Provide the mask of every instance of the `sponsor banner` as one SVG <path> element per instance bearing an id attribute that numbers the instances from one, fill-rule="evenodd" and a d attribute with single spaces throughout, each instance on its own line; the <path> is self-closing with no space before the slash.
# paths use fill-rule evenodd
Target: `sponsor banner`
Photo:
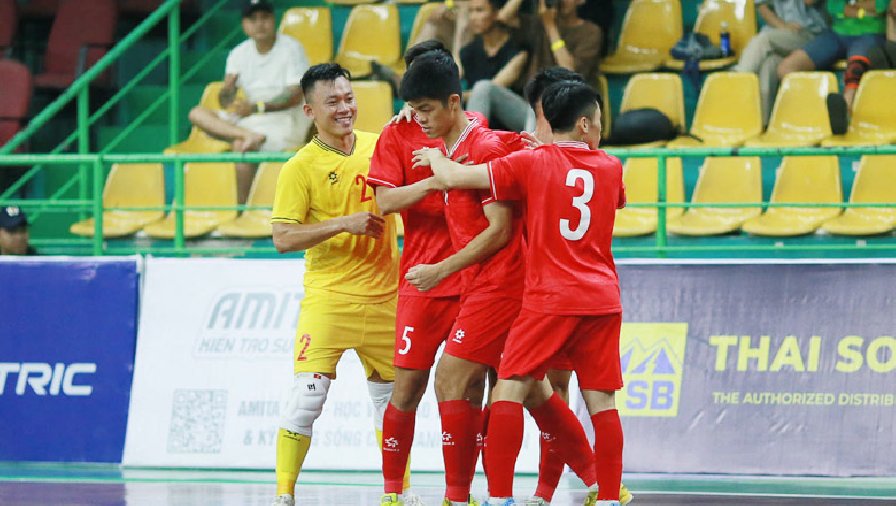
<path id="1" fill-rule="evenodd" d="M 122 456 L 134 359 L 138 292 L 137 259 L 15 259 L 0 260 L 0 405 L 0 432 L 3 442 L 0 446 L 0 461 L 54 461 L 119 462 Z"/>
<path id="2" fill-rule="evenodd" d="M 131 410 L 123 463 L 129 465 L 243 468 L 273 468 L 275 461 L 275 447 L 280 411 L 292 381 L 293 345 L 302 296 L 303 260 L 165 259 L 147 258 Z M 363 369 L 355 353 L 348 351 L 340 362 L 322 414 L 315 424 L 311 450 L 305 462 L 305 469 L 381 469 L 381 460 L 373 427 L 373 413 Z M 411 466 L 419 470 L 442 470 L 442 434 L 431 382 L 418 411 Z M 518 470 L 537 471 L 538 432 L 529 418 Z"/>
<path id="3" fill-rule="evenodd" d="M 666 472 L 892 476 L 896 470 L 896 337 L 896 264 L 761 263 L 757 264 L 663 265 L 619 265 L 625 315 L 621 343 L 625 387 L 616 399 L 626 432 L 625 469 L 631 472 Z M 580 417 L 587 421 L 579 402 Z"/>

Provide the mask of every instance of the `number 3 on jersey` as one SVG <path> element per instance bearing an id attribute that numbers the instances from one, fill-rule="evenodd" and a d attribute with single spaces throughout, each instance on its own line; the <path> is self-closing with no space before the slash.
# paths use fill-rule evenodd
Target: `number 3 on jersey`
<path id="1" fill-rule="evenodd" d="M 568 219 L 560 219 L 560 233 L 566 240 L 575 241 L 582 239 L 590 226 L 591 216 L 591 211 L 587 204 L 592 200 L 594 189 L 594 181 L 593 176 L 590 172 L 580 169 L 572 169 L 567 173 L 566 182 L 566 187 L 576 188 L 578 179 L 583 181 L 583 193 L 579 196 L 573 197 L 571 205 L 580 212 L 580 217 L 578 225 L 575 229 L 570 229 L 571 221 Z"/>

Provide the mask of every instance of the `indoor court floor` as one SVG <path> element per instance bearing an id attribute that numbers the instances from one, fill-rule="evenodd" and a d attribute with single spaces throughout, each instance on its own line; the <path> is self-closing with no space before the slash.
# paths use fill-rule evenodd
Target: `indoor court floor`
<path id="1" fill-rule="evenodd" d="M 116 466 L 71 464 L 0 464 L 0 506 L 56 505 L 221 506 L 260 506 L 270 504 L 273 492 L 273 472 L 259 471 L 120 469 Z M 636 497 L 631 506 L 738 505 L 830 506 L 837 505 L 896 505 L 896 478 L 797 478 L 626 474 L 624 480 Z M 298 505 L 378 505 L 381 478 L 377 472 L 304 472 L 300 479 L 297 498 Z M 440 506 L 444 475 L 437 473 L 416 473 L 413 478 L 415 491 L 427 505 Z M 585 494 L 581 484 L 575 477 L 565 475 L 552 502 L 555 506 L 580 505 Z M 535 476 L 517 477 L 515 486 L 519 501 L 534 490 Z M 484 476 L 477 476 L 473 494 L 483 495 L 485 490 Z"/>

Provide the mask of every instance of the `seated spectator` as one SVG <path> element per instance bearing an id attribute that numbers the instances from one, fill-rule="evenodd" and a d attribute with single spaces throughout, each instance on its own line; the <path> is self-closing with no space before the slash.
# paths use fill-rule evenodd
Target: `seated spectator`
<path id="1" fill-rule="evenodd" d="M 247 2 L 243 10 L 242 27 L 248 39 L 234 48 L 227 57 L 224 83 L 218 99 L 225 111 L 217 112 L 198 106 L 191 110 L 189 117 L 191 122 L 211 135 L 232 142 L 234 151 L 282 151 L 294 149 L 303 144 L 310 125 L 300 106 L 303 99 L 299 81 L 309 65 L 302 45 L 290 36 L 277 34 L 273 6 L 266 0 L 252 0 Z M 245 203 L 256 168 L 254 164 L 237 164 L 238 199 L 240 203 Z M 245 91 L 248 100 L 236 99 L 238 86 Z"/>
<path id="2" fill-rule="evenodd" d="M 601 27 L 579 16 L 579 11 L 585 0 L 555 0 L 550 8 L 545 0 L 538 0 L 538 17 L 531 28 L 523 28 L 524 32 L 531 35 L 534 42 L 535 54 L 530 63 L 528 75 L 534 76 L 537 72 L 548 67 L 559 66 L 575 72 L 584 77 L 586 83 L 595 85 L 597 81 L 599 62 L 603 37 Z M 526 25 L 525 19 L 521 24 Z"/>
<path id="3" fill-rule="evenodd" d="M 821 32 L 827 29 L 827 23 L 821 0 L 757 0 L 757 9 L 765 24 L 761 31 L 751 39 L 743 51 L 737 64 L 732 71 L 755 73 L 759 75 L 763 124 L 767 125 L 779 82 L 776 68 L 784 58 L 792 52 L 803 47 Z"/>
<path id="4" fill-rule="evenodd" d="M 882 46 L 879 46 L 872 49 L 869 57 L 872 69 L 880 70 L 885 69 L 896 69 L 896 0 L 892 0 L 887 13 L 887 29 L 886 33 L 887 39 Z"/>
<path id="5" fill-rule="evenodd" d="M 530 52 L 519 33 L 496 20 L 505 0 L 469 0 L 469 27 L 475 38 L 460 50 L 460 56 L 465 80 L 471 88 L 467 95 L 467 110 L 481 113 L 493 128 L 503 128 L 515 131 L 532 130 L 535 125 L 534 113 L 521 95 L 527 61 Z"/>
<path id="6" fill-rule="evenodd" d="M 0 255 L 36 255 L 37 251 L 29 245 L 29 235 L 27 218 L 23 210 L 18 207 L 5 207 L 0 210 Z"/>
<path id="7" fill-rule="evenodd" d="M 887 6 L 887 0 L 859 0 L 854 2 L 845 0 L 827 0 L 827 9 L 833 21 L 830 29 L 824 31 L 802 48 L 795 51 L 780 62 L 777 75 L 781 78 L 791 72 L 829 69 L 838 59 L 848 58 L 847 68 L 844 77 L 845 84 L 843 97 L 846 109 L 850 108 L 862 75 L 870 66 L 868 55 L 871 48 L 881 45 L 884 39 L 885 23 L 884 17 Z M 832 124 L 832 131 L 841 130 Z"/>
<path id="8" fill-rule="evenodd" d="M 456 61 L 460 62 L 459 50 L 472 40 L 472 34 L 467 30 L 469 7 L 469 0 L 447 0 L 437 6 L 419 32 L 415 40 L 409 42 L 409 47 L 418 43 L 431 40 L 437 40 L 453 55 Z"/>

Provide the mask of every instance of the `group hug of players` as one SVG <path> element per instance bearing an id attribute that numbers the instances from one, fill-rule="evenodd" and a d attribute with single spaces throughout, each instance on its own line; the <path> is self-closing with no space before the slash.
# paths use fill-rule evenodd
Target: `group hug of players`
<path id="1" fill-rule="evenodd" d="M 529 411 L 542 433 L 538 488 L 526 504 L 549 504 L 566 463 L 589 487 L 585 505 L 625 505 L 632 497 L 621 483 L 623 434 L 613 395 L 622 385 L 619 346 L 622 307 L 611 247 L 615 211 L 626 203 L 620 161 L 599 150 L 601 97 L 576 73 L 557 67 L 541 71 L 525 89 L 539 121 L 536 132 L 519 134 L 489 130 L 482 116 L 462 110 L 460 71 L 449 53 L 434 40 L 409 47 L 399 95 L 413 110 L 413 118 L 396 118 L 378 135 L 352 130 L 357 111 L 348 72 L 334 63 L 313 66 L 303 75 L 304 111 L 316 124 L 318 135 L 282 167 L 273 210 L 274 244 L 280 252 L 306 250 L 305 291 L 295 341 L 294 379 L 277 437 L 277 505 L 294 505 L 296 480 L 311 443 L 313 423 L 321 413 L 339 359 L 347 348 L 355 350 L 365 368 L 383 460 L 384 493 L 381 506 L 422 504 L 409 489 L 409 455 L 414 437 L 415 415 L 440 346 L 445 346 L 435 371 L 435 387 L 441 421 L 446 483 L 445 506 L 478 504 L 471 494 L 471 484 L 480 452 L 488 480 L 488 506 L 513 504 L 514 468 L 523 440 L 523 408 Z M 596 434 L 593 449 L 565 397 L 571 371 L 575 371 Z M 399 211 L 405 223 L 404 249 L 399 262 L 395 218 Z M 484 391 L 489 370 L 497 371 L 497 380 L 488 396 Z"/>

